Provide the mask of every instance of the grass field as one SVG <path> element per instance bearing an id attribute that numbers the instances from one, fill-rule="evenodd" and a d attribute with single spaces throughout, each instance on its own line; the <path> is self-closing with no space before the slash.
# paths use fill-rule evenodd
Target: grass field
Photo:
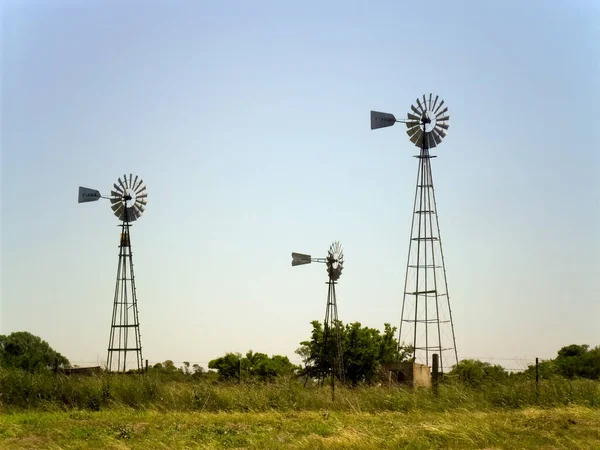
<path id="1" fill-rule="evenodd" d="M 313 449 L 398 449 L 463 448 L 552 449 L 563 448 L 600 449 L 600 409 L 581 407 L 564 407 L 550 409 L 528 408 L 517 410 L 428 412 L 412 411 L 407 413 L 391 412 L 370 413 L 325 411 L 222 413 L 167 412 L 119 408 L 105 411 L 26 412 L 3 415 L 0 419 L 0 448 L 13 449 L 96 449 L 100 448 L 117 449 L 249 448 L 270 449 L 284 448 Z"/>
<path id="2" fill-rule="evenodd" d="M 70 377 L 48 373 L 33 374 L 17 371 L 0 369 L 0 449 L 70 449 L 133 448 L 143 449 L 212 448 L 307 449 L 344 448 L 367 449 L 403 448 L 426 449 L 433 448 L 600 449 L 600 382 L 588 380 L 570 380 L 558 377 L 540 382 L 537 390 L 534 382 L 526 377 L 513 377 L 500 383 L 472 386 L 450 380 L 441 385 L 438 397 L 429 389 L 412 389 L 398 385 L 360 386 L 355 388 L 337 387 L 335 403 L 328 388 L 304 387 L 302 381 L 291 378 L 269 383 L 222 383 L 199 379 L 170 379 L 150 374 L 129 376 L 109 374 L 93 377 Z"/>

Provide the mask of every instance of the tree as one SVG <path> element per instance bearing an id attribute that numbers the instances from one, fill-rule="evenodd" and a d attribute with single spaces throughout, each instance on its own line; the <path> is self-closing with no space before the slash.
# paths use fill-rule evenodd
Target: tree
<path id="1" fill-rule="evenodd" d="M 63 368 L 71 366 L 68 359 L 51 348 L 48 343 L 39 337 L 27 332 L 14 332 L 9 335 L 0 335 L 0 365 L 4 367 L 10 367 L 19 368 L 31 372 L 35 372 L 40 370 L 56 368 Z"/>
<path id="2" fill-rule="evenodd" d="M 382 345 L 382 341 L 379 330 L 362 326 L 358 321 L 345 327 L 345 333 L 343 359 L 346 379 L 356 385 L 362 381 L 368 381 L 373 380 L 379 368 Z"/>
<path id="3" fill-rule="evenodd" d="M 508 374 L 502 366 L 498 365 L 492 365 L 489 363 L 471 359 L 467 359 L 461 361 L 453 367 L 449 374 L 450 375 L 456 375 L 460 381 L 467 383 L 473 386 L 479 386 L 487 382 L 499 382 L 508 378 Z"/>
<path id="4" fill-rule="evenodd" d="M 593 379 L 600 379 L 600 346 L 590 350 L 588 345 L 569 345 L 560 349 L 554 363 L 557 373 L 569 378 L 579 377 Z"/>
<path id="5" fill-rule="evenodd" d="M 280 376 L 293 375 L 298 368 L 292 364 L 286 356 L 278 355 L 269 356 L 263 353 L 255 353 L 250 349 L 243 358 L 240 353 L 228 353 L 224 356 L 216 359 L 209 362 L 209 368 L 217 370 L 221 380 L 229 380 L 241 378 L 246 379 L 252 379 L 262 381 L 270 381 Z"/>
<path id="6" fill-rule="evenodd" d="M 404 348 L 399 351 L 398 341 L 395 337 L 396 328 L 384 323 L 384 331 L 382 335 L 377 329 L 362 326 L 358 321 L 344 326 L 342 321 L 338 322 L 344 367 L 344 378 L 354 385 L 364 382 L 372 382 L 375 378 L 381 364 L 404 361 L 410 355 L 410 349 Z M 326 349 L 324 345 L 324 332 L 322 323 L 318 321 L 312 321 L 311 339 L 300 343 L 301 347 L 296 350 L 297 354 L 301 355 L 305 363 L 304 374 L 310 377 L 315 378 L 324 373 L 330 373 L 332 357 L 337 356 L 337 351 L 333 331 Z"/>
<path id="7" fill-rule="evenodd" d="M 193 372 L 192 376 L 197 378 L 198 377 L 202 376 L 206 371 L 205 371 L 204 367 L 201 366 L 197 364 L 195 364 L 191 367 L 193 368 Z"/>
<path id="8" fill-rule="evenodd" d="M 213 369 L 218 371 L 220 379 L 225 380 L 237 379 L 240 375 L 240 368 L 242 355 L 239 353 L 229 353 L 224 356 L 210 361 L 208 365 L 209 369 Z"/>
<path id="9" fill-rule="evenodd" d="M 300 347 L 296 350 L 296 354 L 300 354 L 304 355 L 303 359 L 305 366 L 303 370 L 303 374 L 310 378 L 317 378 L 324 370 L 328 370 L 330 366 L 326 363 L 322 362 L 322 357 L 324 333 L 323 326 L 320 321 L 315 320 L 311 322 L 312 328 L 311 336 L 310 340 L 300 342 Z"/>

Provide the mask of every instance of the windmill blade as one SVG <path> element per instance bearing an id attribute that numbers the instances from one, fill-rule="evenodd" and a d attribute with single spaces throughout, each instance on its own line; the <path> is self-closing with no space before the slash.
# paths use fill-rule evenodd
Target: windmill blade
<path id="1" fill-rule="evenodd" d="M 437 144 L 431 133 L 429 133 L 426 135 L 427 145 L 429 149 L 434 148 L 438 145 Z"/>
<path id="2" fill-rule="evenodd" d="M 115 191 L 111 191 L 111 196 L 110 200 L 111 204 L 114 204 L 122 201 L 122 195 Z"/>
<path id="3" fill-rule="evenodd" d="M 136 202 L 135 206 L 141 211 L 142 214 L 145 210 L 145 209 L 142 203 L 140 202 Z"/>
<path id="4" fill-rule="evenodd" d="M 432 110 L 434 110 L 436 106 L 439 96 L 437 95 L 436 95 L 432 108 Z"/>
<path id="5" fill-rule="evenodd" d="M 418 115 L 419 115 L 419 119 L 421 117 L 422 113 L 423 112 L 418 109 L 413 105 L 411 105 L 411 110 Z"/>
<path id="6" fill-rule="evenodd" d="M 425 93 L 423 96 L 423 102 L 424 108 L 425 110 L 429 109 L 427 107 L 427 103 Z"/>
<path id="7" fill-rule="evenodd" d="M 116 184 L 113 184 L 114 188 L 121 194 L 123 194 L 124 193 L 121 187 Z"/>
<path id="8" fill-rule="evenodd" d="M 449 116 L 447 115 L 442 117 L 436 118 L 436 122 L 437 121 L 443 122 L 449 120 Z"/>
<path id="9" fill-rule="evenodd" d="M 82 203 L 96 201 L 100 199 L 101 195 L 99 191 L 93 189 L 82 187 L 80 185 L 78 192 L 78 203 Z"/>
<path id="10" fill-rule="evenodd" d="M 423 133 L 415 133 L 410 139 L 416 146 L 421 147 L 423 143 Z"/>
<path id="11" fill-rule="evenodd" d="M 119 176 L 118 181 L 119 185 L 121 186 L 123 194 L 125 192 L 126 188 L 125 184 L 122 182 L 120 177 Z"/>
<path id="12" fill-rule="evenodd" d="M 396 122 L 396 118 L 393 114 L 376 111 L 371 111 L 371 129 L 377 129 L 385 127 L 393 126 Z"/>
<path id="13" fill-rule="evenodd" d="M 135 205 L 131 206 L 133 207 L 128 208 L 129 214 L 136 218 L 133 220 L 135 220 L 140 217 L 141 214 L 137 214 L 139 213 L 136 211 Z"/>
<path id="14" fill-rule="evenodd" d="M 419 97 L 418 99 L 417 97 L 416 101 L 418 105 L 418 106 L 421 110 L 423 113 L 425 110 L 421 104 Z"/>
<path id="15" fill-rule="evenodd" d="M 136 192 L 136 196 L 143 193 L 147 188 L 144 184 L 143 188 L 137 191 Z"/>
<path id="16" fill-rule="evenodd" d="M 420 122 L 421 118 L 422 117 L 409 113 L 408 112 L 407 117 L 408 119 Z"/>
<path id="17" fill-rule="evenodd" d="M 429 104 L 428 109 L 431 110 L 432 110 L 432 93 L 430 93 L 429 96 Z"/>
<path id="18" fill-rule="evenodd" d="M 305 264 L 310 264 L 312 260 L 311 259 L 311 255 L 302 254 L 296 253 L 292 253 L 292 266 L 304 265 Z"/>
<path id="19" fill-rule="evenodd" d="M 442 139 L 446 137 L 447 134 L 445 133 L 443 129 L 439 128 L 439 130 L 436 125 L 435 131 L 439 134 Z"/>
<path id="20" fill-rule="evenodd" d="M 431 132 L 432 135 L 435 140 L 437 145 L 439 145 L 442 141 L 442 139 L 436 129 L 433 129 Z"/>
<path id="21" fill-rule="evenodd" d="M 145 198 L 149 195 L 146 193 L 138 195 L 136 193 L 136 199 L 140 199 Z"/>
<path id="22" fill-rule="evenodd" d="M 442 106 L 444 104 L 444 100 L 442 100 L 438 106 L 435 112 L 437 115 L 437 112 Z"/>
<path id="23" fill-rule="evenodd" d="M 136 199 L 136 203 L 138 202 L 143 205 L 147 205 L 147 200 L 143 199 L 145 200 L 140 200 Z"/>
<path id="24" fill-rule="evenodd" d="M 415 128 L 408 130 L 407 129 L 407 133 L 410 139 L 412 140 L 412 137 L 419 133 L 422 133 L 422 131 L 420 127 L 415 127 Z"/>
<path id="25" fill-rule="evenodd" d="M 448 130 L 449 126 L 448 124 L 444 123 L 437 122 L 436 125 L 436 127 L 444 128 L 442 129 Z"/>
<path id="26" fill-rule="evenodd" d="M 118 218 L 121 213 L 124 207 L 122 203 L 118 204 L 116 204 L 111 206 L 111 208 L 117 216 Z"/>
<path id="27" fill-rule="evenodd" d="M 420 126 L 420 122 L 416 121 L 409 121 L 411 122 L 406 122 L 406 125 L 408 129 L 410 129 L 416 126 Z"/>
<path id="28" fill-rule="evenodd" d="M 138 175 L 136 175 L 133 183 L 133 189 L 135 192 L 136 188 L 136 184 L 138 179 Z"/>
<path id="29" fill-rule="evenodd" d="M 125 173 L 123 177 L 124 177 L 124 179 L 125 187 L 129 189 L 130 187 L 127 181 L 127 176 Z"/>
<path id="30" fill-rule="evenodd" d="M 133 187 L 132 180 L 133 176 L 130 172 L 129 181 L 129 186 L 132 187 Z"/>
<path id="31" fill-rule="evenodd" d="M 136 204 L 135 203 L 132 207 L 134 210 L 138 218 L 143 214 L 143 210 Z"/>
<path id="32" fill-rule="evenodd" d="M 436 117 L 440 116 L 448 111 L 448 107 L 445 108 L 441 111 L 438 113 L 436 113 Z M 440 120 L 439 118 L 438 120 Z"/>
<path id="33" fill-rule="evenodd" d="M 128 208 L 127 207 L 124 211 L 124 216 L 126 221 L 130 223 L 135 221 L 137 218 L 134 214 L 132 210 Z"/>

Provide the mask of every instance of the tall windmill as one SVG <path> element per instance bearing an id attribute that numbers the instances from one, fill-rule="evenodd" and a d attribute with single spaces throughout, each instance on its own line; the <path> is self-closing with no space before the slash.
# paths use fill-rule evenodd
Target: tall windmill
<path id="1" fill-rule="evenodd" d="M 83 187 L 79 187 L 78 203 L 96 201 L 102 198 L 109 199 L 114 214 L 121 222 L 121 228 L 118 264 L 107 359 L 107 371 L 125 372 L 128 368 L 141 370 L 143 366 L 141 337 L 139 325 L 139 318 L 130 235 L 131 223 L 138 219 L 143 214 L 147 201 L 147 191 L 142 179 L 130 174 L 129 178 L 125 175 L 114 184 L 109 197 L 102 196 L 99 191 Z"/>
<path id="2" fill-rule="evenodd" d="M 344 259 L 342 246 L 336 241 L 331 245 L 325 258 L 313 258 L 309 255 L 296 253 L 292 253 L 292 266 L 304 265 L 314 262 L 326 264 L 328 276 L 328 288 L 327 303 L 324 326 L 323 346 L 321 350 L 321 362 L 320 366 L 324 370 L 326 363 L 325 359 L 330 356 L 329 366 L 331 371 L 332 381 L 332 388 L 335 377 L 343 381 L 344 375 L 343 355 L 341 337 L 341 331 L 339 325 L 336 295 L 335 287 L 341 275 L 343 269 Z M 325 379 L 326 373 L 321 372 L 319 375 L 321 382 Z M 330 350 L 333 343 L 334 349 L 333 353 Z"/>
<path id="3" fill-rule="evenodd" d="M 399 336 L 399 342 L 411 345 L 414 349 L 413 361 L 428 365 L 432 364 L 432 355 L 436 353 L 440 355 L 440 372 L 458 362 L 456 343 L 446 276 L 446 272 L 432 175 L 430 150 L 439 145 L 446 136 L 449 118 L 448 109 L 437 95 L 430 94 L 417 99 L 406 119 L 397 120 L 393 114 L 371 111 L 371 130 L 391 126 L 398 122 L 405 123 L 410 141 L 420 149 L 418 170 L 405 279 Z"/>

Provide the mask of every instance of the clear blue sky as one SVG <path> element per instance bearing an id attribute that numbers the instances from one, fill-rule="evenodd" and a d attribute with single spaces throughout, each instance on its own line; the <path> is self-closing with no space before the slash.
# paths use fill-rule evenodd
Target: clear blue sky
<path id="1" fill-rule="evenodd" d="M 165 360 L 206 362 L 228 351 L 279 353 L 300 359 L 292 353 L 309 334 L 311 319 L 323 320 L 327 290 L 324 266 L 290 267 L 290 251 L 324 255 L 333 239 L 345 245 L 346 266 L 338 288 L 339 318 L 381 328 L 384 322 L 399 323 L 416 169 L 415 150 L 401 127 L 370 131 L 369 110 L 374 109 L 404 115 L 419 94 L 432 92 L 443 97 L 451 109 L 450 133 L 432 161 L 459 357 L 552 357 L 561 346 L 573 343 L 599 345 L 600 287 L 600 132 L 600 7 L 596 1 L 408 2 L 387 1 L 283 2 L 112 2 L 74 1 L 7 1 L 2 8 L 1 163 L 1 334 L 24 329 L 40 336 L 74 362 L 105 360 L 117 262 L 118 224 L 107 203 L 77 204 L 77 188 L 81 185 L 107 192 L 118 176 L 131 172 L 144 177 L 149 193 L 147 212 L 132 230 L 144 356 L 153 362 Z"/>

